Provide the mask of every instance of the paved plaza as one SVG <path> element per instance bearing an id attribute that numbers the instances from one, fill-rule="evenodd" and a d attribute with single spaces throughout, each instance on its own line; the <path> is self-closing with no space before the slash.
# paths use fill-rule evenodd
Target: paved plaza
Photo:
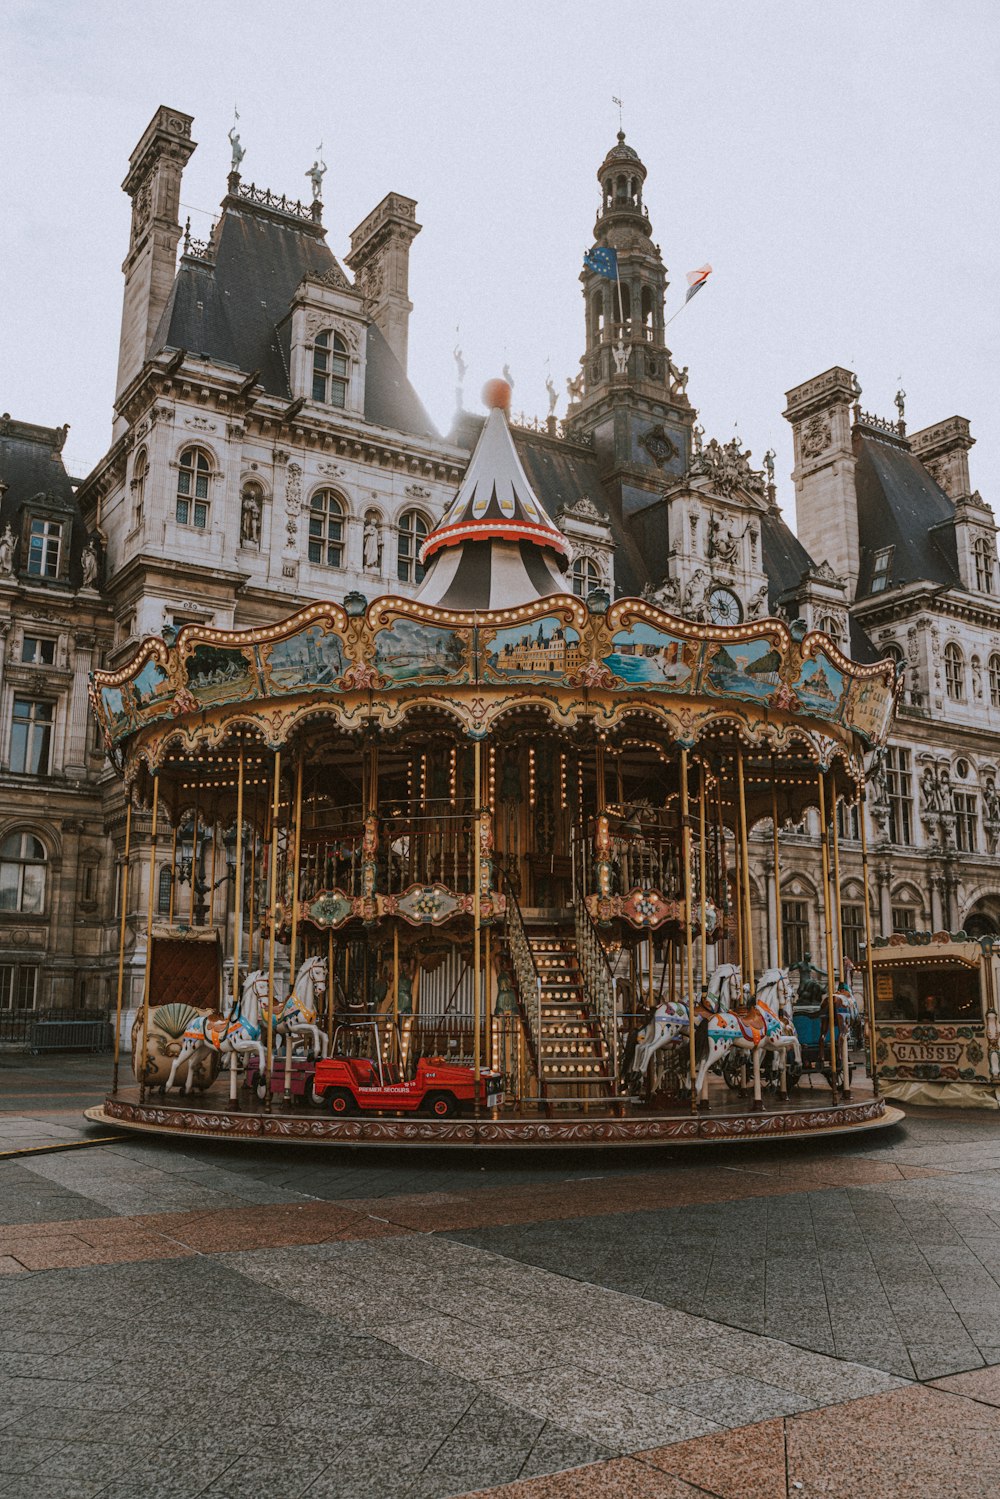
<path id="1" fill-rule="evenodd" d="M 0 1476 L 0 1499 L 272 1499 L 433 1499 L 472 1494 L 498 1499 L 680 1499 L 769 1499 L 995 1495 L 1000 1435 L 1000 1116 L 913 1111 L 898 1128 L 848 1139 L 692 1150 L 481 1155 L 228 1145 L 119 1136 L 85 1123 L 80 1111 L 101 1096 L 109 1069 L 106 1058 L 33 1058 L 0 1056 Z"/>

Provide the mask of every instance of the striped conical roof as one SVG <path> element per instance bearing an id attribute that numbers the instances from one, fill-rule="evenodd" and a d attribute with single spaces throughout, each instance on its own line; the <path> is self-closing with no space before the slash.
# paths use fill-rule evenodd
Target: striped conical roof
<path id="1" fill-rule="evenodd" d="M 558 568 L 559 559 L 569 560 L 570 552 L 566 540 L 547 515 L 532 488 L 515 449 L 506 415 L 511 390 L 505 381 L 490 381 L 483 394 L 491 408 L 458 493 L 437 527 L 428 535 L 421 551 L 421 561 L 432 564 L 417 595 L 421 602 L 463 610 L 496 609 L 516 606 L 566 589 Z"/>

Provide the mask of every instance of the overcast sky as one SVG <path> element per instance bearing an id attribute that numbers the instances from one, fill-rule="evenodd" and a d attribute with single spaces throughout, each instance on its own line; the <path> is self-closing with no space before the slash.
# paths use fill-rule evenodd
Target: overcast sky
<path id="1" fill-rule="evenodd" d="M 181 195 L 196 235 L 204 238 L 225 188 L 234 102 L 240 108 L 244 180 L 305 198 L 305 173 L 322 139 L 328 168 L 324 197 L 329 246 L 342 259 L 353 228 L 390 189 L 416 198 L 423 230 L 411 250 L 410 378 L 443 429 L 454 408 L 456 329 L 469 366 L 466 404 L 477 404 L 481 383 L 508 362 L 515 378 L 514 409 L 544 415 L 547 370 L 562 393 L 583 352 L 583 307 L 578 275 L 600 197 L 595 173 L 619 126 L 611 95 L 623 97 L 625 132 L 647 166 L 646 204 L 669 271 L 668 316 L 681 304 L 685 272 L 710 260 L 716 274 L 667 334 L 708 434 L 726 440 L 737 431 L 757 462 L 770 444 L 778 450 L 779 499 L 792 519 L 790 431 L 781 417 L 785 390 L 839 362 L 858 372 L 865 408 L 889 417 L 901 379 L 911 430 L 959 412 L 973 421 L 973 482 L 994 505 L 1000 498 L 1000 414 L 995 375 L 998 328 L 997 208 L 999 8 L 993 1 L 715 0 L 479 4 L 477 0 L 365 0 L 361 3 L 173 0 L 169 6 L 64 0 L 2 0 L 4 214 L 0 217 L 2 410 L 41 424 L 72 423 L 66 454 L 71 473 L 85 474 L 109 444 L 129 206 L 120 188 L 130 153 L 160 103 L 192 113 L 197 150 L 186 170 Z"/>

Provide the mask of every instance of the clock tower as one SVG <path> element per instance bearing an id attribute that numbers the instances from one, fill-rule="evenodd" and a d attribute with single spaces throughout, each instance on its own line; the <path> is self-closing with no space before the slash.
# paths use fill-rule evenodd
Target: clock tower
<path id="1" fill-rule="evenodd" d="M 628 539 L 615 564 L 620 586 L 628 588 L 631 578 L 666 572 L 666 537 L 639 519 L 659 497 L 665 484 L 683 477 L 689 467 L 694 412 L 687 395 L 687 370 L 677 368 L 665 343 L 665 300 L 668 274 L 643 200 L 647 169 L 621 130 L 597 172 L 601 195 L 593 232 L 595 245 L 615 251 L 618 275 L 613 279 L 585 266 L 580 276 L 585 306 L 585 349 L 578 376 L 570 384 L 570 403 L 565 421 L 567 435 L 592 445 L 600 468 L 604 491 L 617 513 L 615 530 Z"/>

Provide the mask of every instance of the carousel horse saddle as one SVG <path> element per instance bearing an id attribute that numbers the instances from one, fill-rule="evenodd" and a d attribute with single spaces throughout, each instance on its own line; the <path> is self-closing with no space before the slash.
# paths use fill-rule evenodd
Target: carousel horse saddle
<path id="1" fill-rule="evenodd" d="M 744 1037 L 747 1041 L 756 1044 L 760 1038 L 765 1032 L 766 1026 L 759 1012 L 755 1008 L 730 1011 L 732 1018 L 737 1022 Z"/>

